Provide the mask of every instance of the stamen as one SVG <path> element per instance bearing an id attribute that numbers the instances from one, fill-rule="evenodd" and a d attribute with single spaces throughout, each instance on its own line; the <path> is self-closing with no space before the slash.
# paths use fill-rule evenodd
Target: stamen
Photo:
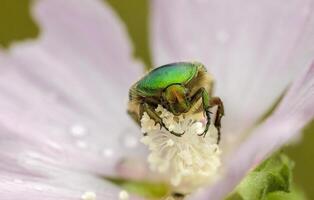
<path id="1" fill-rule="evenodd" d="M 170 131 L 179 132 L 186 132 L 180 138 L 172 134 L 158 124 L 145 113 L 143 115 L 141 120 L 142 132 L 147 134 L 141 138 L 141 142 L 148 146 L 150 153 L 148 160 L 151 170 L 169 177 L 169 181 L 172 186 L 181 192 L 190 192 L 205 184 L 207 184 L 214 180 L 217 176 L 217 172 L 220 165 L 220 150 L 217 144 L 217 139 L 218 135 L 217 130 L 212 124 L 210 127 L 205 138 L 197 135 L 202 133 L 205 127 L 201 120 L 197 121 L 191 116 L 185 116 L 181 115 L 176 117 L 170 112 L 165 109 L 161 106 L 159 106 L 154 110 L 159 114 L 163 121 Z"/>

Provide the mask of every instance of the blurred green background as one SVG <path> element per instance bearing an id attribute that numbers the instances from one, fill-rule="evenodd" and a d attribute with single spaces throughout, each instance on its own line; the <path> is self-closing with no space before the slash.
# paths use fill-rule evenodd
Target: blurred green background
<path id="1" fill-rule="evenodd" d="M 36 24 L 32 19 L 30 13 L 31 0 L 0 0 L 0 46 L 3 48 L 8 48 L 12 42 L 21 41 L 25 39 L 38 37 L 39 33 L 39 29 Z M 145 61 L 146 66 L 151 66 L 151 57 L 149 49 L 149 40 L 148 36 L 149 28 L 149 4 L 148 0 L 127 1 L 123 0 L 110 0 L 109 2 L 113 8 L 117 11 L 118 14 L 125 23 L 129 31 L 132 40 L 133 40 L 135 48 L 134 56 L 140 58 Z M 296 163 L 294 174 L 294 178 L 297 185 L 304 190 L 309 199 L 314 199 L 314 174 L 312 170 L 314 171 L 314 121 L 305 128 L 302 140 L 298 143 L 284 148 L 284 150 Z"/>

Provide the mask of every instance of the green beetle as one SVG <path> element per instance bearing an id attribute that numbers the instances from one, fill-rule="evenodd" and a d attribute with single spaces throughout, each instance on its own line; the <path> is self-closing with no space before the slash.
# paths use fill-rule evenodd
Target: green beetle
<path id="1" fill-rule="evenodd" d="M 204 112 L 207 119 L 205 130 L 200 136 L 205 136 L 211 122 L 210 117 L 211 113 L 209 109 L 214 106 L 217 106 L 216 116 L 214 122 L 214 124 L 218 131 L 218 144 L 220 139 L 220 135 L 221 119 L 224 114 L 223 104 L 219 97 L 212 97 L 213 79 L 207 72 L 203 64 L 196 62 L 178 62 L 161 66 L 152 70 L 130 88 L 129 95 L 129 99 L 128 112 L 135 121 L 139 124 L 143 114 L 145 111 L 149 116 L 149 117 L 162 126 L 172 134 L 179 136 L 183 135 L 185 133 L 177 133 L 170 131 L 164 124 L 160 116 L 156 113 L 155 109 L 159 104 L 176 116 L 185 113 L 195 113 Z"/>

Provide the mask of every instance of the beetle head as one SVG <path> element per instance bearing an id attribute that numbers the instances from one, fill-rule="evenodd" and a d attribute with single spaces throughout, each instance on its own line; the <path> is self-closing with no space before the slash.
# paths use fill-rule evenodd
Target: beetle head
<path id="1" fill-rule="evenodd" d="M 164 91 L 162 97 L 163 95 L 163 100 L 167 109 L 167 110 L 171 111 L 174 115 L 179 115 L 183 113 L 185 113 L 189 111 L 191 106 L 188 94 L 189 92 L 187 88 L 180 84 L 175 84 L 168 86 Z"/>

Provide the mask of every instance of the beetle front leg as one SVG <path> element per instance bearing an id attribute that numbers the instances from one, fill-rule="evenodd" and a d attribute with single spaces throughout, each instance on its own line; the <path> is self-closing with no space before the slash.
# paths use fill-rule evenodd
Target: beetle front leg
<path id="1" fill-rule="evenodd" d="M 212 107 L 217 106 L 218 106 L 216 113 L 216 117 L 214 123 L 214 124 L 217 129 L 218 133 L 217 144 L 219 143 L 220 139 L 220 135 L 221 119 L 224 114 L 224 109 L 223 104 L 219 97 L 210 97 L 208 93 L 205 89 L 206 88 L 200 88 L 194 95 L 192 98 L 192 105 L 196 103 L 201 97 L 202 99 L 202 101 L 203 109 L 205 113 L 207 121 L 205 128 L 205 130 L 200 134 L 198 135 L 205 137 L 208 130 L 211 122 L 211 118 L 210 115 L 211 113 L 209 109 Z"/>
<path id="2" fill-rule="evenodd" d="M 209 108 L 211 108 L 215 106 L 217 106 L 216 116 L 214 121 L 214 125 L 217 129 L 218 133 L 217 144 L 219 144 L 221 136 L 221 131 L 220 133 L 221 125 L 221 119 L 224 115 L 224 108 L 223 103 L 219 97 L 211 97 L 209 101 Z M 204 135 L 205 136 L 207 131 L 209 127 L 209 123 L 207 123 L 206 126 L 205 131 L 200 135 Z"/>
<path id="3" fill-rule="evenodd" d="M 176 136 L 181 137 L 184 133 L 185 132 L 181 133 L 177 133 L 169 130 L 163 122 L 159 115 L 156 112 L 153 107 L 146 103 L 140 105 L 140 116 L 143 116 L 143 113 L 146 112 L 150 118 L 154 120 L 155 122 L 160 124 L 160 126 L 164 127 L 167 131 Z"/>

